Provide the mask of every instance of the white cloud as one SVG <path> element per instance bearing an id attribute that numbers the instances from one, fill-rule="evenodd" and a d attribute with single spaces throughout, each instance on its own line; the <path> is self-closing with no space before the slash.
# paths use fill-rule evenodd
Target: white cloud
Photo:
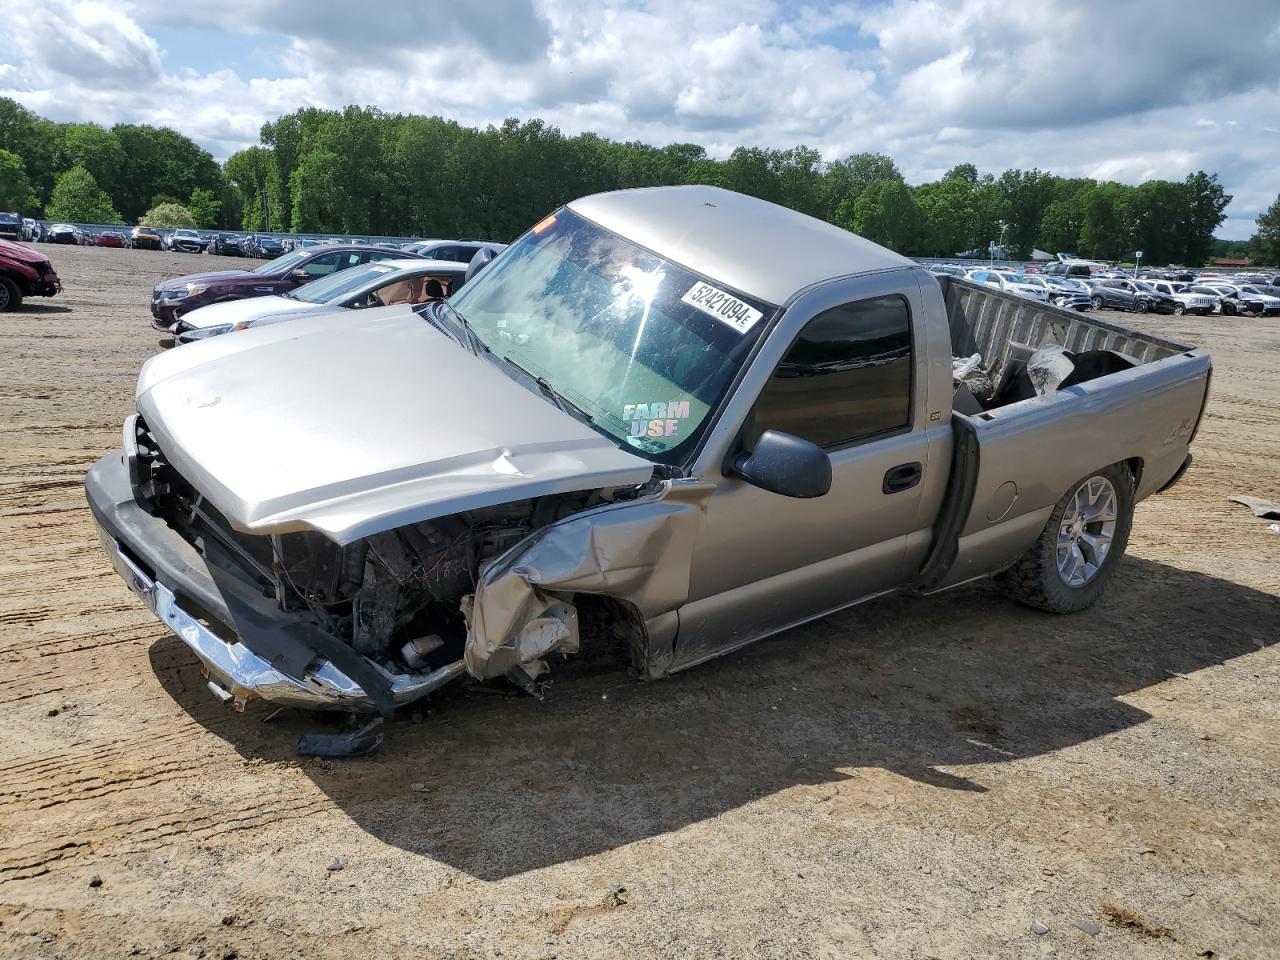
<path id="1" fill-rule="evenodd" d="M 220 157 L 256 141 L 261 122 L 303 106 L 375 105 L 389 111 L 439 113 L 469 125 L 495 123 L 507 116 L 540 117 L 567 130 L 650 142 L 695 141 L 721 156 L 737 145 L 812 145 L 830 159 L 863 149 L 889 152 L 914 182 L 934 177 L 965 160 L 987 170 L 1033 166 L 1067 175 L 1137 180 L 1153 176 L 1180 178 L 1197 167 L 1218 172 L 1235 199 L 1223 235 L 1243 236 L 1280 187 L 1280 132 L 1257 121 L 1280 114 L 1280 9 L 1273 0 L 1240 0 L 1215 8 L 1211 24 L 1193 0 L 1104 3 L 1100 0 L 1049 0 L 1019 7 L 994 0 L 926 0 L 821 4 L 744 0 L 731 5 L 668 0 L 488 0 L 484 3 L 385 0 L 374 11 L 345 0 L 314 0 L 305 7 L 237 0 L 180 5 L 168 0 L 126 0 L 120 3 L 0 0 L 0 91 L 53 118 L 163 123 L 188 133 Z M 205 32 L 213 49 L 249 51 L 268 38 L 276 50 L 262 66 L 202 71 L 163 55 L 154 34 L 173 28 Z"/>

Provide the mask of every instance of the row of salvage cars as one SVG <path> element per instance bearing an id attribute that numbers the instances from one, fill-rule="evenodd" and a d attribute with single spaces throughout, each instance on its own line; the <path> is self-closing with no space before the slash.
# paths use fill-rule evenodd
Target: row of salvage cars
<path id="1" fill-rule="evenodd" d="M 500 244 L 477 244 L 470 262 L 444 261 L 397 248 L 335 243 L 300 248 L 251 270 L 231 270 L 200 273 L 165 280 L 154 286 L 151 303 L 152 326 L 173 336 L 177 343 L 187 343 L 318 313 L 375 307 L 412 307 L 448 297 L 465 283 L 472 263 L 477 271 L 504 247 Z"/>
<path id="2" fill-rule="evenodd" d="M 1244 316 L 1280 316 L 1280 296 L 1252 283 L 1239 282 L 1228 278 L 1203 278 L 1193 281 L 1179 281 L 1160 279 L 1135 279 L 1120 275 L 1070 276 L 1024 273 L 996 267 L 969 269 L 940 264 L 929 268 L 937 275 L 957 276 L 1016 295 L 1079 311 L 1108 309 L 1144 313 Z"/>

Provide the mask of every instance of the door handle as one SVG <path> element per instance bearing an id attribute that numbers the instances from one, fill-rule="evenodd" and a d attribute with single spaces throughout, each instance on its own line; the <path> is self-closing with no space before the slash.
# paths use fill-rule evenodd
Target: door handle
<path id="1" fill-rule="evenodd" d="M 883 494 L 891 494 L 904 491 L 918 484 L 922 477 L 923 471 L 922 464 L 917 461 L 896 466 L 887 471 L 884 477 L 882 489 Z"/>

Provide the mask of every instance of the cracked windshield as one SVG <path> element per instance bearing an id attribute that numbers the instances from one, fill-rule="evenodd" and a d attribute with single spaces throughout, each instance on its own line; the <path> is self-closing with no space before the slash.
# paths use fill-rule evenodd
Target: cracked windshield
<path id="1" fill-rule="evenodd" d="M 698 436 L 773 308 L 735 295 L 562 209 L 538 224 L 450 302 L 495 354 L 518 365 L 588 416 L 597 429 L 654 460 L 669 460 Z"/>

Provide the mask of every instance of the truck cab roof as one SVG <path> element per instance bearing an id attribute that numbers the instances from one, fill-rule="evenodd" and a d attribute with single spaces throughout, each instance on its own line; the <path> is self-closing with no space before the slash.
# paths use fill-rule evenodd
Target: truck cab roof
<path id="1" fill-rule="evenodd" d="M 780 306 L 805 287 L 833 278 L 882 270 L 916 266 L 915 262 L 843 229 L 767 201 L 715 187 L 698 185 L 635 189 L 592 195 L 569 203 L 569 209 L 592 222 L 689 269 L 755 298 Z"/>

